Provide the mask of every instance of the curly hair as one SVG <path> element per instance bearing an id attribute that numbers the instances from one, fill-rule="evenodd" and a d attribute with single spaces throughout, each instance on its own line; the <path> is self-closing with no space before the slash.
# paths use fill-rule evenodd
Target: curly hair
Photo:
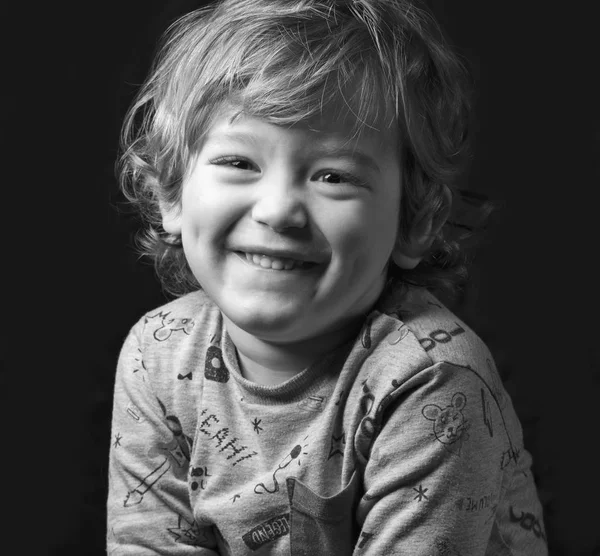
<path id="1" fill-rule="evenodd" d="M 152 258 L 164 290 L 176 297 L 200 287 L 186 262 L 180 238 L 166 233 L 161 224 L 160 204 L 177 205 L 181 198 L 182 183 L 212 121 L 224 103 L 234 102 L 243 113 L 280 125 L 292 125 L 331 110 L 344 111 L 353 118 L 355 133 L 380 126 L 395 129 L 400 137 L 403 183 L 399 229 L 402 239 L 408 239 L 412 225 L 425 217 L 433 217 L 444 210 L 444 186 L 459 194 L 456 183 L 468 157 L 469 75 L 461 61 L 448 47 L 436 23 L 426 11 L 407 0 L 225 0 L 182 16 L 166 31 L 150 74 L 125 117 L 121 141 L 120 181 L 124 196 L 138 208 L 146 225 L 138 237 L 142 253 Z M 454 233 L 463 229 L 451 219 L 438 233 L 428 254 L 414 270 L 402 270 L 390 263 L 390 275 L 434 289 L 452 291 L 466 274 L 466 261 L 460 243 L 464 235 Z"/>

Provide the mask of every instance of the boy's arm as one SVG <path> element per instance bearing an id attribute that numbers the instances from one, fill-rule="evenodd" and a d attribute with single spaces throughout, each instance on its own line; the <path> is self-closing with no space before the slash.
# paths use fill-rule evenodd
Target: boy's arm
<path id="1" fill-rule="evenodd" d="M 173 435 L 173 424 L 166 419 L 165 409 L 154 393 L 144 365 L 138 337 L 142 324 L 138 323 L 131 331 L 122 348 L 118 363 L 115 383 L 109 468 L 109 489 L 107 505 L 107 553 L 117 556 L 131 554 L 136 556 L 165 554 L 176 555 L 218 555 L 213 529 L 199 526 L 194 520 L 187 489 L 190 447 L 185 434 Z"/>
<path id="2" fill-rule="evenodd" d="M 422 372 L 394 393 L 394 401 L 386 408 L 382 429 L 373 444 L 364 473 L 365 494 L 359 504 L 358 517 L 363 529 L 354 551 L 355 555 L 409 554 L 413 556 L 447 555 L 480 556 L 487 553 L 497 511 L 512 528 L 508 533 L 514 556 L 546 556 L 547 550 L 543 535 L 519 526 L 518 518 L 510 522 L 504 491 L 520 492 L 513 500 L 516 517 L 527 511 L 540 515 L 541 509 L 529 473 L 529 456 L 522 448 L 522 435 L 509 401 L 501 411 L 497 394 L 472 369 L 441 363 Z M 504 480 L 506 472 L 512 472 L 515 466 L 519 467 L 512 484 Z M 506 550 L 505 543 L 494 534 L 499 549 Z"/>

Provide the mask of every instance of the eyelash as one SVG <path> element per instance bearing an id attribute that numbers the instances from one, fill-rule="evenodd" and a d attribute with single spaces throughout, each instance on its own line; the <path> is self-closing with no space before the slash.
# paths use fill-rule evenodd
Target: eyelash
<path id="1" fill-rule="evenodd" d="M 348 184 L 352 186 L 359 187 L 365 187 L 366 183 L 362 180 L 351 174 L 339 171 L 333 170 L 322 170 L 316 174 L 317 177 L 321 177 L 329 175 L 337 176 L 341 180 L 338 182 L 333 182 L 332 185 Z"/>
<path id="2" fill-rule="evenodd" d="M 241 169 L 233 165 L 233 163 L 240 162 L 245 163 L 253 167 L 255 165 L 247 159 L 243 157 L 237 156 L 224 156 L 211 161 L 211 163 L 220 166 L 230 166 L 235 169 Z"/>
<path id="3" fill-rule="evenodd" d="M 333 175 L 338 177 L 340 181 L 338 182 L 333 182 L 333 185 L 337 185 L 348 184 L 355 187 L 366 187 L 367 183 L 351 174 L 331 169 L 326 169 L 318 172 L 312 179 L 329 175 Z M 234 169 L 238 170 L 247 171 L 234 165 L 234 163 L 244 163 L 254 168 L 256 168 L 254 164 L 246 158 L 239 156 L 224 156 L 211 161 L 212 164 L 220 166 L 229 166 Z"/>

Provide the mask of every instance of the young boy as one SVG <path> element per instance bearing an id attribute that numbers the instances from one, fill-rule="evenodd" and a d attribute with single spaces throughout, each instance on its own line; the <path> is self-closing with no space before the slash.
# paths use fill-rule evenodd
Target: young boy
<path id="1" fill-rule="evenodd" d="M 165 286 L 177 299 L 147 314 L 131 329 L 120 354 L 115 386 L 108 508 L 108 553 L 113 554 L 307 554 L 514 555 L 547 555 L 542 517 L 520 424 L 485 345 L 430 292 L 462 271 L 457 244 L 447 239 L 447 221 L 453 202 L 452 188 L 466 145 L 467 101 L 462 83 L 463 70 L 424 13 L 405 0 L 228 0 L 185 16 L 171 28 L 152 73 L 126 119 L 122 177 L 125 190 L 148 220 L 144 244 Z"/>

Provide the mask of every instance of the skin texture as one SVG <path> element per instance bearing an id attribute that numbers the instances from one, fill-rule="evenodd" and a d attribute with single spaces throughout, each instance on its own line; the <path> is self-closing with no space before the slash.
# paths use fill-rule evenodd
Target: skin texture
<path id="1" fill-rule="evenodd" d="M 396 138 L 388 132 L 366 130 L 358 138 L 351 138 L 351 127 L 338 120 L 335 124 L 325 118 L 285 128 L 226 109 L 215 119 L 185 179 L 180 206 L 163 208 L 163 225 L 169 233 L 181 233 L 185 256 L 200 285 L 223 312 L 228 332 L 237 347 L 242 370 L 247 378 L 272 385 L 287 379 L 355 335 L 362 317 L 374 304 L 385 285 L 387 264 L 398 245 L 397 238 L 401 192 L 401 171 Z M 244 253 L 271 254 L 284 261 L 265 260 L 258 264 L 248 260 Z M 276 270 L 289 260 L 304 261 L 305 266 Z"/>

